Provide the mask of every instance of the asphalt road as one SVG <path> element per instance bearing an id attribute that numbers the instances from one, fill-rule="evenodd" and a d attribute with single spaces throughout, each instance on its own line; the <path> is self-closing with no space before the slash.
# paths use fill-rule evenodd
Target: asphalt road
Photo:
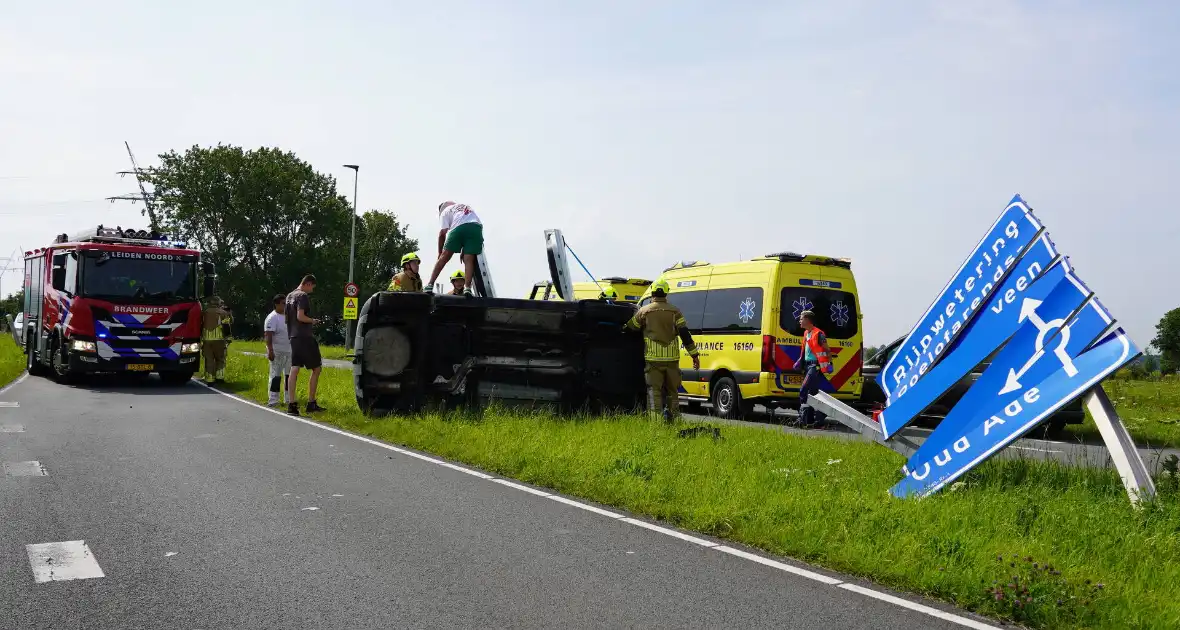
<path id="1" fill-rule="evenodd" d="M 238 628 L 651 627 L 848 629 L 989 627 L 947 607 L 894 596 L 854 579 L 760 556 L 614 514 L 498 480 L 441 461 L 345 435 L 240 402 L 194 383 L 179 389 L 156 384 L 66 386 L 31 377 L 1 393 L 0 417 L 0 461 L 6 464 L 0 492 L 0 628 L 60 628 Z"/>

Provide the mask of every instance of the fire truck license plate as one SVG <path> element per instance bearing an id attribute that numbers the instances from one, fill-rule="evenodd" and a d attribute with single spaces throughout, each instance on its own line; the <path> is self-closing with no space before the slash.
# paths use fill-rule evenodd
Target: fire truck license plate
<path id="1" fill-rule="evenodd" d="M 126 369 L 130 371 L 150 371 L 154 368 L 152 364 L 127 364 Z"/>

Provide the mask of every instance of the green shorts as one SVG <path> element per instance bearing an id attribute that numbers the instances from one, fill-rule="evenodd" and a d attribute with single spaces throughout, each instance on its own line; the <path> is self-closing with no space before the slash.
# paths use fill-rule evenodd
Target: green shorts
<path id="1" fill-rule="evenodd" d="M 444 243 L 444 249 L 453 253 L 460 253 L 474 255 L 482 254 L 483 244 L 482 224 L 476 223 L 467 223 L 454 227 L 447 233 Z"/>

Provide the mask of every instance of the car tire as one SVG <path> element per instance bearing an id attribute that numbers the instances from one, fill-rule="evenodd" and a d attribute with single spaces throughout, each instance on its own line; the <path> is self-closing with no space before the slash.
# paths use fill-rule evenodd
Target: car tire
<path id="1" fill-rule="evenodd" d="M 742 419 L 748 417 L 752 411 L 753 405 L 745 402 L 741 397 L 740 390 L 733 378 L 724 375 L 716 381 L 711 389 L 711 400 L 715 415 L 722 418 L 733 419 Z"/>

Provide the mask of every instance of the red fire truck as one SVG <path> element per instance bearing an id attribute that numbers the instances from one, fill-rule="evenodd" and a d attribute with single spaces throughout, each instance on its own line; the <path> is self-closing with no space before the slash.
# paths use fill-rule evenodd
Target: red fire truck
<path id="1" fill-rule="evenodd" d="M 167 384 L 186 383 L 199 368 L 200 312 L 198 277 L 202 282 L 203 296 L 213 293 L 214 270 L 211 264 L 200 260 L 200 252 L 156 232 L 98 226 L 71 237 L 60 233 L 51 245 L 25 253 L 24 306 L 25 321 L 23 343 L 30 374 L 50 374 L 65 382 L 80 373 L 101 372 L 158 373 Z"/>

